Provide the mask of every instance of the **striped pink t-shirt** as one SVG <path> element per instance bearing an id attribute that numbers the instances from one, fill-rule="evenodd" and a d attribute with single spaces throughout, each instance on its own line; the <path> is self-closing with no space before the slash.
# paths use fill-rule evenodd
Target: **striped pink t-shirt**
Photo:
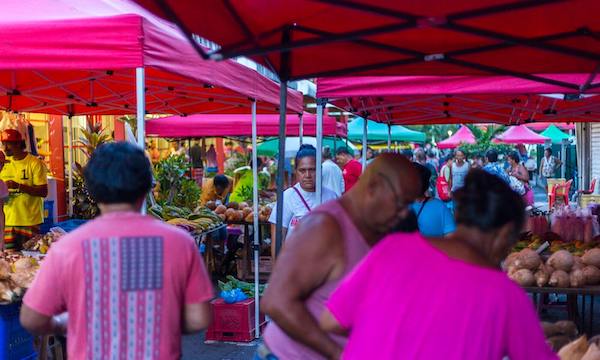
<path id="1" fill-rule="evenodd" d="M 182 310 L 184 305 L 209 301 L 213 295 L 213 290 L 203 262 L 191 237 L 183 231 L 147 216 L 131 212 L 105 214 L 69 234 L 53 245 L 30 289 L 25 296 L 24 303 L 37 312 L 50 316 L 69 312 L 68 333 L 68 356 L 72 359 L 176 359 L 181 355 Z"/>

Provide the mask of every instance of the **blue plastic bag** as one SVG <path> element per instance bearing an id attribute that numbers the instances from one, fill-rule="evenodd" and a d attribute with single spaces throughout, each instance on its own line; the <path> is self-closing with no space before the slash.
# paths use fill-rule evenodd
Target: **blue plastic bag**
<path id="1" fill-rule="evenodd" d="M 231 304 L 249 299 L 241 289 L 237 288 L 229 291 L 221 291 L 220 296 L 227 304 Z"/>

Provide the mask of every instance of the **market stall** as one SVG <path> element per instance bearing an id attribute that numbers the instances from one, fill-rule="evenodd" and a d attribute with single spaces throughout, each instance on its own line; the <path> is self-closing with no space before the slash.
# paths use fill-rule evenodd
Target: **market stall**
<path id="1" fill-rule="evenodd" d="M 469 128 L 463 125 L 450 137 L 441 141 L 436 144 L 439 149 L 453 149 L 458 147 L 462 144 L 473 144 L 477 142 L 473 134 Z"/>
<path id="2" fill-rule="evenodd" d="M 393 125 L 367 120 L 367 141 L 370 143 L 387 142 L 389 148 L 392 142 L 424 143 L 426 137 L 424 133 L 418 131 L 412 130 L 400 125 Z M 359 117 L 351 121 L 348 125 L 348 139 L 354 142 L 362 141 L 362 136 L 364 129 L 364 119 Z"/>
<path id="3" fill-rule="evenodd" d="M 37 112 L 67 116 L 70 124 L 73 116 L 80 114 L 135 114 L 137 121 L 137 143 L 144 147 L 146 114 L 237 113 L 264 113 L 283 112 L 302 113 L 302 94 L 286 88 L 233 60 L 216 63 L 203 60 L 195 56 L 195 48 L 202 47 L 196 41 L 190 43 L 173 25 L 158 18 L 136 5 L 126 1 L 116 3 L 112 1 L 13 1 L 3 2 L 3 10 L 9 15 L 0 20 L 0 43 L 5 44 L 0 62 L 0 102 L 3 109 L 17 112 Z M 279 97 L 282 93 L 289 99 L 284 106 L 279 107 Z M 72 150 L 72 133 L 68 132 L 68 141 Z M 69 163 L 73 164 L 71 150 Z M 69 189 L 73 189 L 71 177 Z"/>
<path id="4" fill-rule="evenodd" d="M 146 125 L 146 131 L 148 136 L 176 138 L 223 137 L 239 137 L 252 136 L 252 116 L 248 114 L 196 114 L 184 117 L 176 116 L 165 117 L 147 120 Z M 287 115 L 286 124 L 286 136 L 316 136 L 316 115 L 304 112 L 301 117 L 297 115 Z M 274 114 L 259 114 L 257 118 L 257 135 L 262 137 L 277 136 L 279 125 L 279 116 Z M 324 116 L 323 121 L 323 133 L 327 136 L 335 136 L 346 137 L 345 125 L 336 121 L 334 117 Z"/>
<path id="5" fill-rule="evenodd" d="M 550 140 L 549 138 L 538 134 L 523 125 L 509 127 L 505 132 L 496 136 L 495 141 L 499 143 L 512 144 L 543 144 Z"/>
<path id="6" fill-rule="evenodd" d="M 317 112 L 322 115 L 325 102 L 339 100 L 336 106 L 365 118 L 382 113 L 380 118 L 392 123 L 483 123 L 492 122 L 515 124 L 539 120 L 547 108 L 554 113 L 554 104 L 542 97 L 518 94 L 572 93 L 577 94 L 599 90 L 594 82 L 599 51 L 597 42 L 592 39 L 600 24 L 592 9 L 598 4 L 590 0 L 563 2 L 503 2 L 491 5 L 484 2 L 449 2 L 391 3 L 382 1 L 360 2 L 312 2 L 301 0 L 279 6 L 261 7 L 262 2 L 246 3 L 211 3 L 205 11 L 193 11 L 194 1 L 173 1 L 137 0 L 151 10 L 176 22 L 188 35 L 199 34 L 219 43 L 220 48 L 212 52 L 198 51 L 201 57 L 219 60 L 237 56 L 249 56 L 276 71 L 283 83 L 294 79 L 351 74 L 366 75 L 418 75 L 420 82 L 428 80 L 419 75 L 441 75 L 445 78 L 412 88 L 417 99 L 402 94 L 393 99 L 385 84 L 386 78 L 355 78 L 363 87 L 351 95 L 332 88 L 330 94 L 318 93 Z M 577 112 L 558 111 L 565 121 L 594 121 L 593 110 L 580 107 Z M 279 154 L 284 154 L 285 119 L 282 114 Z M 279 199 L 283 190 L 283 164 L 280 163 L 278 183 Z M 324 18 L 357 19 L 361 21 L 343 21 L 331 23 Z M 551 74 L 578 74 L 578 81 Z M 462 92 L 466 94 L 495 94 L 469 97 L 450 96 Z M 463 87 L 467 81 L 478 83 L 479 88 Z M 320 194 L 320 171 L 317 167 L 317 193 Z M 367 130 L 365 122 L 362 144 L 367 144 Z M 282 205 L 279 201 L 277 215 L 281 224 Z M 489 81 L 488 74 L 500 75 L 501 79 Z M 255 21 L 255 15 L 259 10 L 263 16 L 261 21 Z M 277 232 L 277 244 L 281 244 L 281 226 Z M 581 69 L 587 69 L 591 74 L 580 74 Z M 451 89 L 447 84 L 463 83 Z M 461 75 L 449 80 L 448 75 Z M 354 56 L 367 52 L 369 56 Z M 510 95 L 499 99 L 501 93 Z"/>

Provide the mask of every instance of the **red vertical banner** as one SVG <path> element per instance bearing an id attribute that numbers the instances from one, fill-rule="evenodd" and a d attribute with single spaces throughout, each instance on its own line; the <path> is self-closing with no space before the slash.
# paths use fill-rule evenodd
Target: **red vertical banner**
<path id="1" fill-rule="evenodd" d="M 65 161 L 64 157 L 65 145 L 63 135 L 63 127 L 62 116 L 54 115 L 48 115 L 49 142 L 50 154 L 50 170 L 54 178 L 55 176 L 57 187 L 57 209 L 59 221 L 65 219 L 67 215 L 67 203 L 65 171 Z"/>
<path id="2" fill-rule="evenodd" d="M 216 138 L 216 150 L 217 154 L 218 172 L 219 174 L 223 174 L 224 172 L 225 153 L 224 152 L 224 143 L 223 138 Z"/>
<path id="3" fill-rule="evenodd" d="M 122 121 L 118 120 L 116 116 L 114 118 L 114 132 L 113 136 L 115 141 L 125 141 L 125 129 L 124 124 Z"/>

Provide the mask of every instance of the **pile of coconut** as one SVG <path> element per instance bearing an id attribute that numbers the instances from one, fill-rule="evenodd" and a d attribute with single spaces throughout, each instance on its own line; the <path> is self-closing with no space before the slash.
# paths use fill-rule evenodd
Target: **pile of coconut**
<path id="1" fill-rule="evenodd" d="M 565 250 L 560 250 L 551 255 L 545 263 L 536 251 L 526 248 L 519 252 L 510 254 L 507 258 L 504 265 L 509 277 L 520 285 L 526 287 L 536 286 L 541 287 L 548 286 L 558 288 L 577 288 L 585 286 L 600 284 L 600 249 L 596 248 L 588 250 L 581 257 L 572 255 L 571 253 Z"/>

